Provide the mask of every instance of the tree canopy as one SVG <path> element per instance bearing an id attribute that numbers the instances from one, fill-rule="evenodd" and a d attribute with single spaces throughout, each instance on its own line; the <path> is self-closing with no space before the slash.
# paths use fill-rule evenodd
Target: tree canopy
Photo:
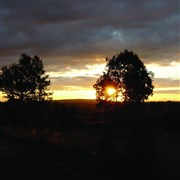
<path id="1" fill-rule="evenodd" d="M 154 86 L 152 83 L 153 73 L 147 70 L 145 66 L 138 56 L 138 55 L 131 51 L 125 50 L 123 51 L 125 52 L 120 52 L 119 54 L 115 55 L 111 58 L 106 58 L 106 62 L 107 62 L 106 66 L 105 71 L 102 76 L 99 77 L 93 87 L 96 89 L 96 97 L 98 102 L 102 101 L 103 100 L 108 101 L 112 101 L 135 102 L 143 102 L 148 99 L 149 95 L 153 95 L 153 90 Z M 114 91 L 110 91 L 110 89 L 114 89 Z"/>
<path id="2" fill-rule="evenodd" d="M 19 59 L 18 63 L 14 63 L 9 66 L 3 66 L 0 73 L 0 89 L 8 100 L 30 101 L 43 101 L 49 99 L 49 96 L 53 93 L 47 92 L 45 91 L 49 90 L 47 88 L 51 83 L 49 79 L 48 80 L 48 75 L 45 74 L 45 72 L 42 60 L 37 56 L 32 57 L 28 55 L 24 54 L 22 54 Z"/>

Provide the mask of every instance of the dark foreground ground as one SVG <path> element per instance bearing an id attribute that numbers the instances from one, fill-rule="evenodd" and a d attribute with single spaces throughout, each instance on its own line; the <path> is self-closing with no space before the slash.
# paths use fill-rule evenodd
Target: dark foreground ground
<path id="1" fill-rule="evenodd" d="M 1 105 L 1 116 L 0 143 L 0 179 L 4 180 L 8 179 L 29 180 L 40 179 L 44 180 L 48 179 L 71 180 L 132 180 L 136 179 L 141 180 L 158 180 L 165 179 L 180 180 L 180 134 L 179 111 L 180 103 L 173 103 L 171 102 L 150 104 L 144 108 L 135 106 L 121 107 L 121 111 L 119 107 L 106 106 L 96 111 L 93 102 L 88 102 L 70 103 L 69 101 L 59 105 L 59 103 L 53 106 L 53 108 L 48 106 L 49 112 L 39 109 L 47 115 L 35 117 L 31 115 L 27 116 L 27 112 L 23 114 L 18 115 L 21 110 L 12 111 L 14 106 L 10 105 L 7 106 Z M 32 116 L 36 119 L 31 121 Z M 11 111 L 8 115 L 7 110 Z"/>

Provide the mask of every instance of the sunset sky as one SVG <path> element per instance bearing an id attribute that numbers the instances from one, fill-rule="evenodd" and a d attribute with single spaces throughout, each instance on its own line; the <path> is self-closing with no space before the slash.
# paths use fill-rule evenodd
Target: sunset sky
<path id="1" fill-rule="evenodd" d="M 110 57 L 126 49 L 131 50 L 137 54 L 146 66 L 148 70 L 154 72 L 154 86 L 155 84 L 154 95 L 148 100 L 159 101 L 180 101 L 180 1 L 172 0 L 153 0 L 147 1 L 141 0 L 137 1 L 131 0 L 127 1 L 109 0 L 64 0 L 62 1 L 34 0 L 26 2 L 23 0 L 1 0 L 0 9 L 0 41 L 1 45 L 0 62 L 0 67 L 13 63 L 18 61 L 19 57 L 23 52 L 32 56 L 36 55 L 40 56 L 43 61 L 45 69 L 50 78 L 52 84 L 49 89 L 55 93 L 53 99 L 95 99 L 95 91 L 92 87 L 105 68 L 105 58 Z"/>

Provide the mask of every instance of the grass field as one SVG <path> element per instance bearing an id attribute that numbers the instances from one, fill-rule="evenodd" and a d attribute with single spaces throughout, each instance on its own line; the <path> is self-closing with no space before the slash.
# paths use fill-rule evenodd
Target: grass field
<path id="1" fill-rule="evenodd" d="M 96 102 L 92 100 L 65 100 L 61 101 L 55 101 L 45 104 L 16 104 L 0 103 L 1 120 L 0 125 L 0 167 L 1 171 L 0 176 L 1 179 L 21 179 L 25 180 L 36 179 L 55 179 L 70 180 L 74 179 L 83 180 L 102 180 L 106 179 L 111 180 L 132 180 L 136 179 L 143 180 L 180 179 L 180 124 L 179 119 L 180 111 L 180 103 L 176 102 L 153 102 L 140 105 L 131 104 L 127 105 L 117 104 L 106 104 L 98 108 L 96 106 Z"/>

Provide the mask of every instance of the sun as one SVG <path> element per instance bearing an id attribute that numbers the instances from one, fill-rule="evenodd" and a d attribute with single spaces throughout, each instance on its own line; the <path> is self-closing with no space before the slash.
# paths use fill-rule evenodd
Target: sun
<path id="1" fill-rule="evenodd" d="M 107 87 L 107 93 L 110 97 L 112 95 L 117 91 L 112 87 Z"/>

